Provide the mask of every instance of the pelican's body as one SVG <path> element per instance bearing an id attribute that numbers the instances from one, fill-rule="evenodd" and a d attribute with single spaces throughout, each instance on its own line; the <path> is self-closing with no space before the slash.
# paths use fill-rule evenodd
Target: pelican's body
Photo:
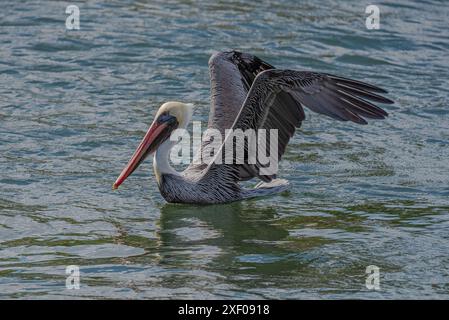
<path id="1" fill-rule="evenodd" d="M 373 92 L 386 93 L 383 89 L 358 81 L 321 73 L 277 69 L 256 57 L 249 54 L 232 51 L 214 54 L 209 61 L 211 84 L 211 109 L 208 124 L 209 128 L 218 130 L 226 142 L 225 129 L 275 129 L 279 131 L 277 156 L 280 158 L 284 152 L 289 140 L 305 118 L 302 104 L 316 112 L 324 114 L 339 120 L 367 124 L 363 118 L 382 119 L 387 116 L 386 112 L 364 99 L 385 103 L 394 102 Z M 153 165 L 159 190 L 166 201 L 178 203 L 223 203 L 284 191 L 288 185 L 287 180 L 277 179 L 275 174 L 267 175 L 262 173 L 260 163 L 226 164 L 218 164 L 213 161 L 191 164 L 182 172 L 178 172 L 170 166 L 169 159 L 170 151 L 176 142 L 168 139 L 173 130 L 179 128 L 187 128 L 193 113 L 191 105 L 178 102 L 167 102 L 160 107 L 150 128 L 133 156 L 113 186 L 117 188 L 137 167 L 149 154 L 154 153 Z M 256 178 L 263 180 L 253 189 L 245 189 L 238 182 Z M 210 137 L 206 136 L 199 151 L 201 153 L 210 142 Z"/>

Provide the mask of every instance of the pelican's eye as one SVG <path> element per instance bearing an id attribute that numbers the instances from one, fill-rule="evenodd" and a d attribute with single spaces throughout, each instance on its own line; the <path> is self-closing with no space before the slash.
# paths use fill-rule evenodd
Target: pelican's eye
<path id="1" fill-rule="evenodd" d="M 167 111 L 162 113 L 158 116 L 157 121 L 161 123 L 164 122 L 168 121 L 171 116 Z"/>
<path id="2" fill-rule="evenodd" d="M 166 112 L 161 113 L 157 119 L 157 122 L 161 124 L 164 123 L 170 126 L 171 127 L 177 127 L 178 123 L 178 122 L 177 118 L 166 111 Z"/>

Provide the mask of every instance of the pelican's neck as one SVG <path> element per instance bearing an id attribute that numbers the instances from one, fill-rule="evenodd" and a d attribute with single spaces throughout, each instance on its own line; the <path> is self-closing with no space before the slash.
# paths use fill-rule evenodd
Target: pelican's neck
<path id="1" fill-rule="evenodd" d="M 177 143 L 175 141 L 171 141 L 168 139 L 160 145 L 156 151 L 154 155 L 153 164 L 154 172 L 156 176 L 157 182 L 160 186 L 161 182 L 162 174 L 168 174 L 179 175 L 179 173 L 170 165 L 169 158 L 171 148 Z"/>
<path id="2" fill-rule="evenodd" d="M 153 166 L 157 181 L 158 185 L 161 186 L 162 180 L 162 175 L 164 174 L 181 175 L 170 165 L 169 158 L 170 152 L 172 148 L 177 142 L 175 141 L 171 141 L 170 138 L 161 144 L 155 152 L 154 157 Z M 185 130 L 190 122 L 192 116 L 193 106 L 192 104 L 184 104 L 187 109 L 184 115 L 178 120 L 180 121 L 179 128 Z"/>

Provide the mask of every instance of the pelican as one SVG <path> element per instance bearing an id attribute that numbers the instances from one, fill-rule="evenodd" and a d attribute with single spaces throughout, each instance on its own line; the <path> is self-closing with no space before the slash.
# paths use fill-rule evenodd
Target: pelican
<path id="1" fill-rule="evenodd" d="M 389 114 L 371 102 L 390 104 L 395 102 L 380 95 L 388 92 L 372 84 L 324 73 L 279 69 L 253 55 L 236 51 L 214 53 L 209 60 L 209 67 L 211 90 L 211 102 L 208 127 L 219 130 L 226 142 L 225 129 L 278 129 L 278 160 L 282 156 L 290 139 L 305 118 L 303 105 L 313 111 L 341 121 L 351 121 L 358 124 L 368 124 L 365 119 L 384 119 Z M 193 109 L 191 104 L 176 102 L 166 102 L 158 109 L 153 122 L 131 158 L 113 185 L 113 189 L 117 189 L 149 155 L 153 155 L 153 167 L 159 190 L 165 201 L 173 203 L 209 204 L 224 203 L 278 193 L 288 188 L 288 181 L 276 178 L 276 174 L 266 175 L 261 173 L 261 164 L 240 163 L 218 163 L 213 161 L 190 164 L 183 172 L 177 172 L 169 163 L 170 150 L 177 142 L 168 138 L 176 128 L 187 128 L 192 116 Z M 245 187 L 240 183 L 255 178 L 261 180 L 254 188 Z M 200 152 L 211 142 L 206 137 L 201 144 Z"/>

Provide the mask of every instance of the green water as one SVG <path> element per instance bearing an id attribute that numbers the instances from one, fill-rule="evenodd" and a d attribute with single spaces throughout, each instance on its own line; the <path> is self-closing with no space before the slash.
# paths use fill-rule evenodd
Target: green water
<path id="1" fill-rule="evenodd" d="M 2 1 L 0 23 L 0 298 L 71 298 L 237 298 L 337 299 L 342 298 L 449 298 L 449 106 L 449 33 L 447 27 L 449 8 L 444 1 L 379 1 L 381 24 L 379 31 L 365 29 L 365 8 L 371 1 L 283 1 L 279 3 L 248 1 L 121 1 L 79 2 L 81 30 L 65 30 L 65 1 Z M 340 122 L 307 111 L 307 120 L 292 140 L 280 165 L 280 177 L 291 180 L 291 191 L 278 196 L 225 205 L 199 206 L 166 204 L 158 192 L 150 158 L 114 193 L 110 187 L 147 129 L 158 106 L 169 99 L 195 103 L 194 120 L 207 121 L 209 104 L 208 57 L 216 50 L 231 48 L 253 53 L 278 67 L 322 71 L 367 81 L 387 89 L 397 104 L 386 107 L 391 117 L 365 126 Z M 65 289 L 67 265 L 80 266 L 80 290 Z M 365 284 L 369 264 L 380 267 L 380 290 L 368 290 Z"/>

